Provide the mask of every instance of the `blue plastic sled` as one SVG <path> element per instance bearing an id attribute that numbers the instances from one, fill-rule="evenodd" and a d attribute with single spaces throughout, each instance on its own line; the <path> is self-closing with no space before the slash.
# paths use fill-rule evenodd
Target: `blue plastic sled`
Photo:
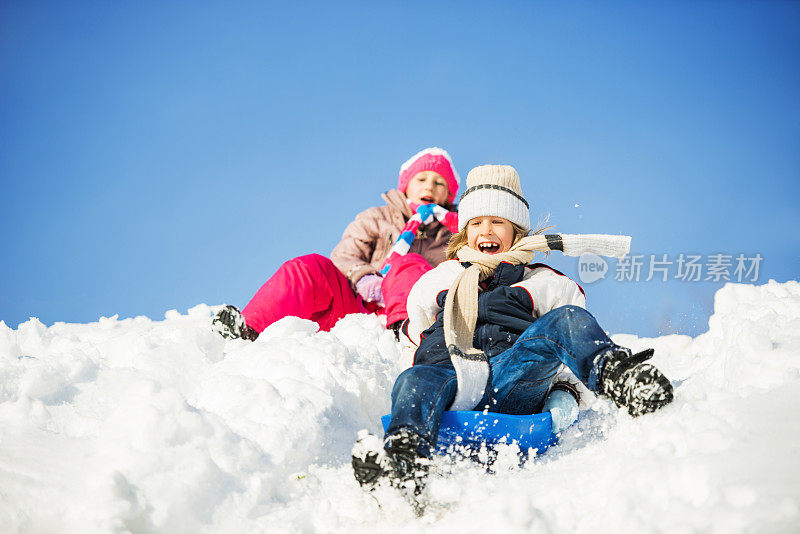
<path id="1" fill-rule="evenodd" d="M 550 412 L 530 415 L 511 415 L 477 411 L 445 411 L 442 416 L 438 434 L 437 452 L 446 454 L 461 447 L 474 450 L 479 449 L 483 443 L 489 448 L 501 443 L 510 444 L 515 442 L 521 450 L 536 449 L 539 454 L 556 442 L 557 438 L 552 432 L 552 420 Z M 390 413 L 381 418 L 384 431 L 388 428 L 391 418 Z"/>

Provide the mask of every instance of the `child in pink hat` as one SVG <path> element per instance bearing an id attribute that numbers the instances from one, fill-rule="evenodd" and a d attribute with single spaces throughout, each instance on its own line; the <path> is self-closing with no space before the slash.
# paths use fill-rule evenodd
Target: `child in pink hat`
<path id="1" fill-rule="evenodd" d="M 457 217 L 453 204 L 461 181 L 446 150 L 434 147 L 419 151 L 401 166 L 397 187 L 381 195 L 386 205 L 368 209 L 358 214 L 345 230 L 342 239 L 334 248 L 329 258 L 316 254 L 297 257 L 286 262 L 261 287 L 241 311 L 229 305 L 218 312 L 213 321 L 215 329 L 225 337 L 254 339 L 268 326 L 286 316 L 295 316 L 316 321 L 322 330 L 330 330 L 338 320 L 350 313 L 377 313 L 386 316 L 386 326 L 394 328 L 407 318 L 406 300 L 411 288 L 421 275 L 444 261 L 448 241 L 457 229 Z"/>

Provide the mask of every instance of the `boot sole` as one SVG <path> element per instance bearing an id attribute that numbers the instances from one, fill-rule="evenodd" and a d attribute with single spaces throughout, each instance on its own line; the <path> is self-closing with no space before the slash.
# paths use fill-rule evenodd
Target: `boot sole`
<path id="1" fill-rule="evenodd" d="M 377 456 L 373 454 L 368 454 L 365 459 L 353 456 L 352 459 L 352 465 L 356 481 L 362 486 L 374 486 L 385 473 L 377 461 Z"/>
<path id="2" fill-rule="evenodd" d="M 647 390 L 644 396 L 631 398 L 628 404 L 628 410 L 629 414 L 635 417 L 656 411 L 670 403 L 674 400 L 673 386 L 666 377 L 654 368 L 652 368 L 655 373 L 650 373 L 651 380 L 646 388 L 642 386 L 638 389 L 637 393 L 642 393 L 642 390 Z M 644 364 L 650 367 L 649 364 Z"/>

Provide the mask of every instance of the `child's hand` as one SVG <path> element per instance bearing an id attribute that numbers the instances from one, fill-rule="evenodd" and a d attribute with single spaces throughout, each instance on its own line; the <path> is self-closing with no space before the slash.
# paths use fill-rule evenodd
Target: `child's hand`
<path id="1" fill-rule="evenodd" d="M 361 277 L 356 284 L 356 289 L 359 295 L 367 302 L 376 302 L 379 306 L 384 307 L 384 301 L 381 289 L 383 279 L 380 275 L 372 274 Z"/>

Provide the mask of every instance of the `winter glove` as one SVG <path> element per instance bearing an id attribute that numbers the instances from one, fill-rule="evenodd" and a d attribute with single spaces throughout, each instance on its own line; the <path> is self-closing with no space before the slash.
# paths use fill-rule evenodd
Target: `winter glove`
<path id="1" fill-rule="evenodd" d="M 381 289 L 383 279 L 380 275 L 370 274 L 360 278 L 356 284 L 356 289 L 359 295 L 367 302 L 376 302 L 380 307 L 384 307 L 385 305 Z"/>
<path id="2" fill-rule="evenodd" d="M 549 394 L 545 402 L 543 411 L 550 411 L 552 418 L 552 434 L 558 434 L 577 420 L 578 412 L 578 403 L 575 397 L 569 392 L 563 389 L 553 389 Z"/>

